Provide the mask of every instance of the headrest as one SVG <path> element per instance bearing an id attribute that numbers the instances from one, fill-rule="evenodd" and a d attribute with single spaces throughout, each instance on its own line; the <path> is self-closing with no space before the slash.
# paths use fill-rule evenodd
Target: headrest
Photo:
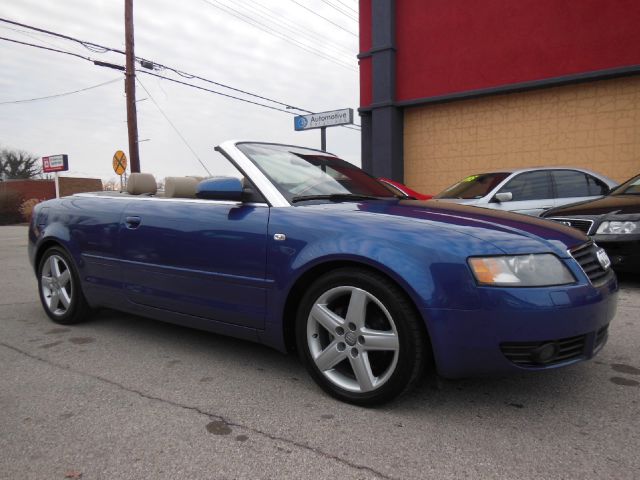
<path id="1" fill-rule="evenodd" d="M 165 182 L 165 197 L 170 198 L 195 198 L 197 186 L 199 182 L 195 177 L 166 177 Z"/>
<path id="2" fill-rule="evenodd" d="M 152 174 L 144 173 L 131 173 L 127 182 L 127 192 L 132 195 L 149 194 L 155 194 L 157 190 L 157 185 L 154 177 Z"/>

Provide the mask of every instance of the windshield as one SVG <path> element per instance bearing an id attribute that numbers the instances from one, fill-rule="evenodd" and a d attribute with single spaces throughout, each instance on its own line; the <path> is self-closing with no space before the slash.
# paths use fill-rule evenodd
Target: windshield
<path id="1" fill-rule="evenodd" d="M 612 190 L 611 195 L 640 195 L 640 175 L 632 178 L 626 182 Z"/>
<path id="2" fill-rule="evenodd" d="M 289 202 L 327 198 L 340 199 L 371 197 L 395 198 L 395 196 L 382 184 L 357 167 L 336 157 L 314 150 L 291 146 L 264 144 L 243 143 L 236 146 L 247 155 L 278 189 Z"/>
<path id="3" fill-rule="evenodd" d="M 449 187 L 433 198 L 454 199 L 479 199 L 484 197 L 491 191 L 501 182 L 508 177 L 511 173 L 504 172 L 490 173 L 469 176 Z"/>

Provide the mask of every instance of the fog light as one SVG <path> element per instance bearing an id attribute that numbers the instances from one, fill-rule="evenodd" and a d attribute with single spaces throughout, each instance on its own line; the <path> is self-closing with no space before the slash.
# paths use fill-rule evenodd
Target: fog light
<path id="1" fill-rule="evenodd" d="M 547 343 L 538 347 L 532 351 L 531 355 L 534 362 L 543 364 L 548 363 L 555 359 L 558 353 L 558 346 L 554 343 Z"/>

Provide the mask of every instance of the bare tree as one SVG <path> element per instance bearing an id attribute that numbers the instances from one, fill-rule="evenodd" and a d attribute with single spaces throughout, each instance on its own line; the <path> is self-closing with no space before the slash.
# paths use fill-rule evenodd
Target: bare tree
<path id="1" fill-rule="evenodd" d="M 42 173 L 39 158 L 25 151 L 19 150 L 2 149 L 0 152 L 0 175 L 9 179 L 27 179 L 37 177 Z"/>
<path id="2" fill-rule="evenodd" d="M 104 190 L 107 191 L 115 191 L 120 189 L 120 181 L 114 178 L 110 178 L 109 180 L 105 181 L 103 181 Z"/>

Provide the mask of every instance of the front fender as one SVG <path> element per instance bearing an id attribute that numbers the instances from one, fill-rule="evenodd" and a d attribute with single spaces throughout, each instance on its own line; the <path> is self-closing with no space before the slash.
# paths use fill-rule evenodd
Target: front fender
<path id="1" fill-rule="evenodd" d="M 54 244 L 58 245 L 66 251 L 73 259 L 77 263 L 81 258 L 78 248 L 74 248 L 69 230 L 65 225 L 56 222 L 46 226 L 38 231 L 30 240 L 29 245 L 29 256 L 35 272 L 37 272 L 38 266 L 38 260 L 42 254 L 43 250 Z M 31 230 L 35 232 L 36 228 Z"/>
<path id="2" fill-rule="evenodd" d="M 451 229 L 438 229 L 437 235 L 433 228 L 417 222 L 409 226 L 405 221 L 400 229 L 394 228 L 393 218 L 387 217 L 384 223 L 371 222 L 369 216 L 366 225 L 349 218 L 334 219 L 314 218 L 311 225 L 296 218 L 300 213 L 292 209 L 281 209 L 289 211 L 285 214 L 271 215 L 267 256 L 267 278 L 273 281 L 268 301 L 267 336 L 275 341 L 264 340 L 278 346 L 282 343 L 275 338 L 281 329 L 288 298 L 299 280 L 321 265 L 339 262 L 363 265 L 381 272 L 397 283 L 409 296 L 419 311 L 424 312 L 431 308 L 457 308 L 470 309 L 479 306 L 479 299 L 474 279 L 466 263 L 466 259 L 471 251 L 488 254 L 498 254 L 502 251 L 492 244 Z M 274 234 L 283 232 L 287 235 L 285 240 L 274 240 Z M 425 324 L 429 330 L 428 319 L 424 318 Z"/>

